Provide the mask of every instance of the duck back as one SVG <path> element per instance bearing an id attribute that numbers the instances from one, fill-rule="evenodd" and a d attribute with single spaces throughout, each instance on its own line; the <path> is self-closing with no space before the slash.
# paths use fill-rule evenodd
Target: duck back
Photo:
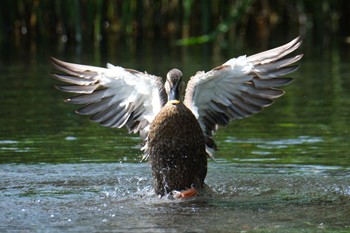
<path id="1" fill-rule="evenodd" d="M 207 154 L 205 148 L 204 136 L 201 128 L 197 120 L 190 110 L 183 103 L 168 103 L 162 109 L 151 124 L 148 139 L 148 147 L 147 152 L 149 156 L 154 180 L 154 188 L 156 193 L 162 196 L 174 190 L 179 191 L 188 189 L 192 187 L 199 190 L 203 187 L 204 181 L 207 171 Z"/>

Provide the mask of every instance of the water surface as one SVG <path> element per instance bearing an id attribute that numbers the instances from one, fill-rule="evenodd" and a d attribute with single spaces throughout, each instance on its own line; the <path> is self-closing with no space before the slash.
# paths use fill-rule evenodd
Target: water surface
<path id="1" fill-rule="evenodd" d="M 0 92 L 0 209 L 1 231 L 50 231 L 177 232 L 256 232 L 349 231 L 350 163 L 349 145 L 350 81 L 349 48 L 345 46 L 341 49 L 337 47 L 322 55 L 315 54 L 311 48 L 303 47 L 306 55 L 300 63 L 301 67 L 293 76 L 296 80 L 286 88 L 287 94 L 270 107 L 251 118 L 233 122 L 227 128 L 221 128 L 214 137 L 220 149 L 216 154 L 216 160 L 209 163 L 206 192 L 192 200 L 180 201 L 160 199 L 153 194 L 149 163 L 141 163 L 140 141 L 137 135 L 129 135 L 125 129 L 116 130 L 102 127 L 73 112 L 77 108 L 62 101 L 67 95 L 56 91 L 52 86 L 58 82 L 49 78 L 52 69 L 48 62 L 49 56 L 53 55 L 65 60 L 95 65 L 104 65 L 106 61 L 163 76 L 170 68 L 179 67 L 187 77 L 201 69 L 207 70 L 228 60 L 227 54 L 241 54 L 240 49 L 249 51 L 253 48 L 232 48 L 217 54 L 211 46 L 186 48 L 170 47 L 153 42 L 149 44 L 114 46 L 88 51 L 86 45 L 79 49 L 43 46 L 34 51 L 13 49 L 2 50 L 0 64 L 1 81 Z"/>
<path id="2" fill-rule="evenodd" d="M 206 192 L 201 196 L 185 201 L 176 201 L 156 198 L 151 186 L 150 168 L 148 164 L 124 163 L 117 164 L 109 163 L 47 164 L 7 164 L 1 166 L 1 188 L 2 230 L 55 231 L 69 230 L 73 231 L 156 232 L 237 232 L 245 230 L 266 230 L 278 232 L 282 230 L 297 232 L 302 229 L 324 229 L 328 230 L 349 229 L 349 220 L 350 170 L 337 167 L 313 166 L 300 166 L 242 165 L 218 162 L 210 164 Z"/>

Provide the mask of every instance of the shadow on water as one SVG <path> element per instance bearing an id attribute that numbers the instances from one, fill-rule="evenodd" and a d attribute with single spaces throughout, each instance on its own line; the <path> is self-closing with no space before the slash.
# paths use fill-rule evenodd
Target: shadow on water
<path id="1" fill-rule="evenodd" d="M 48 77 L 52 70 L 48 62 L 48 57 L 54 55 L 69 61 L 103 66 L 106 58 L 112 63 L 164 76 L 169 68 L 180 67 L 188 76 L 198 70 L 207 70 L 227 60 L 227 54 L 236 56 L 242 48 L 228 48 L 224 56 L 211 47 L 170 48 L 154 42 L 137 46 L 138 53 L 125 52 L 126 45 L 89 52 L 83 55 L 84 47 L 79 50 L 43 47 L 37 54 L 18 50 L 10 54 L 1 53 L 0 128 L 0 231 L 54 231 L 172 232 L 279 232 L 322 231 L 343 232 L 349 230 L 350 197 L 349 116 L 349 78 L 350 71 L 348 49 L 333 49 L 325 58 L 312 56 L 312 48 L 304 48 L 306 55 L 301 62 L 301 69 L 292 76 L 297 78 L 287 89 L 287 94 L 266 110 L 251 118 L 230 123 L 229 127 L 220 129 L 214 137 L 220 149 L 216 154 L 217 162 L 210 161 L 206 183 L 208 187 L 203 195 L 190 200 L 179 201 L 160 199 L 153 194 L 151 175 L 149 164 L 141 162 L 140 141 L 137 136 L 127 134 L 125 129 L 115 130 L 101 127 L 74 113 L 76 107 L 63 103 L 62 99 L 67 96 L 53 89 L 55 82 Z M 156 45 L 161 48 L 153 49 Z"/>

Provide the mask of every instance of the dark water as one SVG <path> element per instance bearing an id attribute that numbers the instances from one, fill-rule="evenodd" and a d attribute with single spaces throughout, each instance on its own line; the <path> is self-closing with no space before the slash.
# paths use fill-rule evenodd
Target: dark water
<path id="1" fill-rule="evenodd" d="M 341 232 L 350 231 L 350 157 L 349 149 L 350 89 L 350 47 L 342 44 L 334 47 L 321 54 L 310 47 L 303 48 L 306 55 L 300 63 L 302 67 L 292 76 L 297 79 L 286 89 L 287 94 L 270 107 L 253 117 L 231 123 L 228 127 L 220 129 L 215 137 L 220 150 L 216 154 L 216 161 L 210 161 L 206 182 L 208 186 L 205 194 L 192 200 L 180 201 L 162 200 L 154 196 L 151 185 L 150 166 L 146 163 L 140 163 L 141 154 L 137 135 L 129 135 L 125 129 L 117 130 L 101 127 L 74 113 L 76 107 L 63 103 L 62 99 L 68 96 L 55 90 L 53 86 L 56 82 L 48 77 L 52 69 L 48 63 L 48 57 L 52 55 L 69 61 L 103 66 L 107 62 L 164 76 L 168 69 L 179 66 L 188 77 L 198 70 L 207 70 L 222 63 L 231 57 L 243 54 L 241 50 L 259 52 L 258 48 L 232 48 L 218 52 L 211 47 L 172 48 L 154 42 L 138 45 L 127 44 L 91 49 L 87 46 L 68 48 L 55 47 L 45 44 L 37 48 L 26 49 L 2 48 L 0 64 L 0 219 L 0 231 L 47 232 L 77 231 L 152 232 L 301 232 Z"/>

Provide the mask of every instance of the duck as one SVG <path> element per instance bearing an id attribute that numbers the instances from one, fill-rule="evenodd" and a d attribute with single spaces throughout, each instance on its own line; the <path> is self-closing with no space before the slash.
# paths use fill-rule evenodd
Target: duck
<path id="1" fill-rule="evenodd" d="M 51 76 L 61 82 L 56 88 L 62 92 L 75 93 L 72 97 L 65 99 L 65 102 L 82 105 L 76 112 L 81 115 L 88 115 L 89 119 L 103 126 L 114 128 L 126 127 L 130 133 L 139 134 L 144 144 L 141 149 L 144 155 L 142 160 L 149 160 L 151 167 L 155 194 L 161 197 L 171 195 L 177 198 L 188 198 L 197 195 L 203 191 L 207 172 L 208 158 L 214 158 L 214 152 L 217 148 L 213 136 L 219 128 L 228 125 L 231 121 L 245 118 L 259 112 L 285 93 L 280 87 L 288 84 L 294 79 L 289 77 L 282 77 L 297 70 L 299 66 L 297 62 L 302 58 L 303 54 L 289 55 L 299 48 L 302 42 L 301 38 L 297 37 L 284 45 L 249 56 L 245 55 L 230 59 L 221 65 L 207 71 L 199 71 L 190 78 L 186 86 L 183 80 L 183 74 L 179 69 L 173 68 L 167 73 L 165 82 L 158 76 L 136 70 L 113 65 L 108 63 L 106 68 L 72 63 L 67 62 L 51 57 L 51 63 L 57 71 Z"/>

